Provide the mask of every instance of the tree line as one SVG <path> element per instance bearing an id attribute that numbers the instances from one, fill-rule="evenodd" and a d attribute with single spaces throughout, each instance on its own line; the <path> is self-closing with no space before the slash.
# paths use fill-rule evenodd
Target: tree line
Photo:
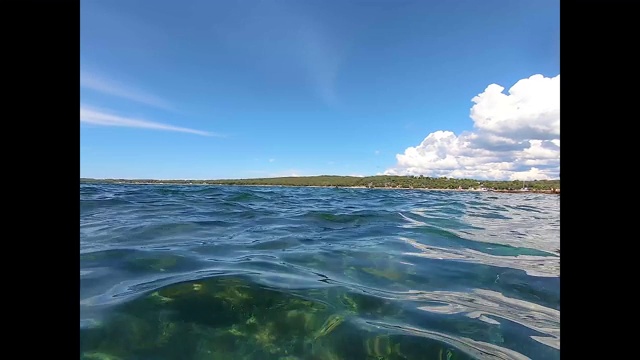
<path id="1" fill-rule="evenodd" d="M 288 177 L 241 179 L 199 180 L 187 180 L 127 179 L 95 179 L 81 178 L 81 182 L 86 183 L 152 184 L 206 185 L 240 185 L 303 186 L 344 187 L 393 188 L 438 189 L 462 189 L 467 190 L 480 189 L 510 191 L 517 191 L 525 188 L 531 191 L 559 191 L 560 185 L 560 180 L 506 181 L 489 181 L 469 179 L 460 179 L 444 177 L 408 176 L 389 176 L 385 175 L 364 177 L 340 176 L 323 175 L 322 176 Z"/>

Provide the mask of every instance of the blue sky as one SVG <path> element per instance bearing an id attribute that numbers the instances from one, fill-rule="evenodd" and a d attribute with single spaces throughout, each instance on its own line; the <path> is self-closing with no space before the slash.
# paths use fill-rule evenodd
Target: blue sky
<path id="1" fill-rule="evenodd" d="M 522 177 L 557 178 L 559 174 L 559 84 L 559 1 L 541 0 L 436 1 L 346 0 L 247 1 L 85 0 L 81 2 L 81 83 L 80 164 L 82 177 L 111 178 L 208 179 L 330 174 L 345 175 L 406 174 L 503 179 Z"/>

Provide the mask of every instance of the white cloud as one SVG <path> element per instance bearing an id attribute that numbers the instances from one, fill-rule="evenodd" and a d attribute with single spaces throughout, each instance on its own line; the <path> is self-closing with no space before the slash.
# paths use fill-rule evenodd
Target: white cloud
<path id="1" fill-rule="evenodd" d="M 88 71 L 81 71 L 80 82 L 80 86 L 114 96 L 149 105 L 168 110 L 172 107 L 164 100 L 140 90 L 133 89 L 115 81 Z"/>
<path id="2" fill-rule="evenodd" d="M 438 177 L 443 176 L 459 178 L 489 179 L 502 180 L 510 179 L 525 180 L 559 178 L 560 134 L 559 92 L 560 76 L 546 78 L 541 75 L 535 75 L 529 78 L 520 80 L 509 89 L 508 95 L 503 93 L 504 88 L 495 84 L 489 85 L 485 91 L 472 99 L 475 104 L 471 109 L 470 116 L 474 123 L 475 130 L 457 135 L 450 131 L 436 131 L 428 135 L 419 145 L 407 148 L 404 153 L 396 155 L 397 161 L 396 166 L 385 171 L 388 175 L 422 175 Z"/>
<path id="3" fill-rule="evenodd" d="M 97 110 L 81 106 L 80 111 L 80 121 L 86 123 L 95 125 L 127 127 L 151 129 L 188 133 L 206 136 L 217 136 L 219 135 L 208 132 L 165 124 L 144 120 L 129 118 L 107 113 Z"/>
<path id="4" fill-rule="evenodd" d="M 275 160 L 274 158 L 271 158 L 267 161 L 272 162 L 276 161 Z"/>
<path id="5" fill-rule="evenodd" d="M 379 150 L 375 150 L 374 153 L 375 155 L 379 155 L 380 153 L 380 151 Z"/>
<path id="6" fill-rule="evenodd" d="M 549 177 L 538 169 L 539 168 L 532 167 L 530 170 L 517 172 L 512 173 L 509 178 L 511 180 L 520 180 L 529 181 L 539 179 L 545 179 Z"/>
<path id="7" fill-rule="evenodd" d="M 494 84 L 488 86 L 485 91 L 472 99 L 475 104 L 471 109 L 471 116 L 477 129 L 516 140 L 538 139 L 547 140 L 558 139 L 560 130 L 560 75 L 553 78 L 546 78 L 541 75 L 534 75 L 527 79 L 522 79 L 510 88 L 508 95 L 503 93 L 504 87 Z"/>
<path id="8" fill-rule="evenodd" d="M 555 160 L 558 156 L 559 150 L 559 146 L 554 143 L 550 141 L 534 140 L 529 140 L 530 147 L 525 149 L 521 152 L 522 157 L 529 159 L 542 160 Z"/>
<path id="9" fill-rule="evenodd" d="M 315 176 L 313 175 L 303 174 L 301 171 L 297 170 L 284 170 L 286 171 L 282 171 L 274 173 L 269 174 L 269 177 L 294 177 L 311 176 Z"/>

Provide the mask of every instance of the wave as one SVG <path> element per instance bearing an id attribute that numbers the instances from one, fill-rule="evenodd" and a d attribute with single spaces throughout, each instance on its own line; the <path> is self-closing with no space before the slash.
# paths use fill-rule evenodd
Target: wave
<path id="1" fill-rule="evenodd" d="M 334 189 L 314 188 L 136 185 L 90 185 L 80 187 L 80 300 L 81 354 L 86 358 L 110 356 L 114 358 L 203 358 L 214 354 L 222 358 L 314 358 L 481 359 L 559 358 L 559 201 L 547 196 L 425 191 L 368 191 L 364 189 Z"/>

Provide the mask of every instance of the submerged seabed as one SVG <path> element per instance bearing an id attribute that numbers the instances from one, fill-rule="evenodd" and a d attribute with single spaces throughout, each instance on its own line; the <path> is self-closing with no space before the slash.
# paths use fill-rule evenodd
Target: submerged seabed
<path id="1" fill-rule="evenodd" d="M 541 194 L 503 194 L 472 192 L 311 188 L 84 184 L 80 186 L 80 281 L 80 356 L 87 359 L 558 359 L 560 346 L 559 263 L 559 197 Z"/>

